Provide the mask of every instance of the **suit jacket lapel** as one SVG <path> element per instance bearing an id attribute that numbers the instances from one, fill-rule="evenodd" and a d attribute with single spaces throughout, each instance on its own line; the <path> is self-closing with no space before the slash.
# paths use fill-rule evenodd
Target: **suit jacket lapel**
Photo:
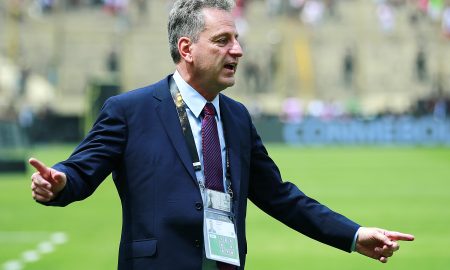
<path id="1" fill-rule="evenodd" d="M 155 90 L 154 95 L 155 98 L 161 102 L 156 106 L 156 111 L 165 129 L 167 134 L 171 141 L 183 164 L 190 175 L 193 181 L 197 184 L 195 174 L 192 163 L 192 159 L 189 152 L 187 145 L 184 138 L 175 105 L 172 98 L 170 94 L 168 83 L 168 78 L 166 81 L 166 85 L 163 85 Z"/>
<path id="2" fill-rule="evenodd" d="M 239 201 L 240 187 L 241 168 L 240 155 L 240 149 L 239 130 L 234 121 L 233 120 L 233 115 L 228 105 L 225 101 L 225 99 L 220 99 L 221 118 L 222 118 L 225 135 L 225 139 L 229 152 L 231 175 L 231 180 L 233 192 Z"/>

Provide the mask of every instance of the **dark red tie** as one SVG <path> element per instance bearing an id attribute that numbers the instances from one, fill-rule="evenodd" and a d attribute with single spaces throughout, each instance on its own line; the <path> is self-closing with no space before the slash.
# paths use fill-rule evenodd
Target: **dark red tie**
<path id="1" fill-rule="evenodd" d="M 201 128 L 202 136 L 202 145 L 203 161 L 205 181 L 205 187 L 209 189 L 224 192 L 223 179 L 223 173 L 221 151 L 218 133 L 217 126 L 215 118 L 215 109 L 212 103 L 206 103 L 203 111 L 202 130 Z"/>
<path id="2" fill-rule="evenodd" d="M 202 143 L 203 165 L 205 180 L 205 187 L 214 190 L 224 192 L 223 177 L 223 172 L 221 150 L 215 116 L 215 109 L 213 104 L 208 102 L 203 109 L 203 116 L 201 134 L 202 132 Z M 217 261 L 217 265 L 220 270 L 236 270 L 235 266 Z"/>

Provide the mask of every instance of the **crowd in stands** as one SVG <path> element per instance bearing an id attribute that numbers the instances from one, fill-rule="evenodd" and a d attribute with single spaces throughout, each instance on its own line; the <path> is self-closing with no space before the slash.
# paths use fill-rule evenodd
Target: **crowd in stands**
<path id="1" fill-rule="evenodd" d="M 376 115 L 365 115 L 362 113 L 361 106 L 356 99 L 347 101 L 345 104 L 341 102 L 333 101 L 313 100 L 307 103 L 295 97 L 289 97 L 283 102 L 280 117 L 280 121 L 288 123 L 301 123 L 305 117 L 310 117 L 319 119 L 326 121 L 338 119 L 355 118 L 367 118 L 392 116 L 395 117 L 405 115 L 410 115 L 418 118 L 431 116 L 437 120 L 448 120 L 450 116 L 450 98 L 441 96 L 440 97 L 426 98 L 417 100 L 413 106 L 408 110 L 400 113 L 387 110 L 378 112 Z M 256 115 L 258 118 L 260 115 Z"/>
<path id="2" fill-rule="evenodd" d="M 143 13 L 148 10 L 151 0 L 69 0 L 65 1 L 49 0 L 11 0 L 0 3 L 0 10 L 8 12 L 17 19 L 22 19 L 24 12 L 45 16 L 54 12 L 58 5 L 63 3 L 66 10 L 75 10 L 82 7 L 100 8 L 113 16 L 120 16 L 133 8 Z M 442 33 L 450 38 L 450 1 L 440 0 L 373 0 L 374 8 L 379 20 L 380 28 L 387 33 L 391 32 L 395 27 L 395 9 L 407 7 L 410 11 L 410 23 L 414 26 L 419 20 L 426 19 L 442 24 Z M 346 5 L 352 5 L 355 1 L 345 0 L 253 0 L 251 1 L 265 1 L 267 16 L 273 16 L 290 15 L 298 18 L 302 23 L 311 25 L 320 24 L 325 18 L 338 18 L 340 14 L 339 10 Z M 359 115 L 358 102 L 352 99 L 345 104 L 316 100 L 304 105 L 295 97 L 289 97 L 282 105 L 283 111 L 282 120 L 287 121 L 299 121 L 305 114 L 325 119 L 336 118 L 346 115 Z M 257 91 L 268 91 L 263 87 L 271 84 L 263 80 L 267 78 L 266 73 L 271 74 L 275 72 L 277 67 L 276 56 L 269 52 L 268 62 L 264 74 L 258 59 L 252 60 L 250 56 L 242 71 L 248 87 Z M 439 97 L 428 97 L 418 101 L 416 106 L 408 112 L 416 115 L 436 115 L 441 118 L 448 116 L 450 107 L 449 99 L 443 95 Z M 415 71 L 419 81 L 425 81 L 428 75 L 427 64 L 427 52 L 422 48 L 417 51 L 415 62 Z M 348 48 L 343 58 L 342 66 L 344 81 L 349 84 L 352 80 L 355 67 L 353 52 Z M 236 0 L 235 14 L 239 28 L 245 32 L 247 10 L 250 0 Z M 118 72 L 118 62 L 116 52 L 112 51 L 108 56 L 108 69 L 112 72 Z M 18 82 L 20 93 L 24 92 L 26 80 L 31 71 L 26 68 L 22 68 Z M 168 7 L 174 0 L 166 0 Z"/>
<path id="3" fill-rule="evenodd" d="M 392 33 L 396 26 L 396 9 L 403 8 L 408 8 L 410 11 L 410 21 L 412 25 L 419 20 L 425 18 L 438 23 L 442 23 L 442 33 L 450 38 L 450 1 L 440 0 L 373 0 L 380 27 L 386 34 Z M 284 13 L 290 14 L 294 16 L 298 16 L 303 23 L 311 25 L 319 24 L 324 18 L 337 18 L 340 16 L 339 11 L 339 6 L 352 5 L 354 1 L 344 0 L 291 0 L 287 1 L 279 0 L 266 0 L 267 11 L 270 16 L 273 16 Z"/>
<path id="4" fill-rule="evenodd" d="M 244 17 L 246 9 L 250 1 L 265 1 L 268 16 L 276 16 L 282 14 L 288 14 L 299 17 L 304 23 L 311 24 L 319 23 L 325 17 L 338 17 L 340 6 L 352 5 L 355 1 L 347 0 L 246 0 L 236 0 L 236 8 L 234 12 L 236 17 Z M 381 27 L 385 27 L 387 31 L 395 25 L 395 9 L 398 8 L 406 7 L 411 9 L 411 21 L 417 20 L 419 16 L 425 16 L 436 22 L 442 22 L 443 31 L 448 31 L 450 28 L 450 3 L 446 0 L 373 0 L 380 22 Z M 114 15 L 127 11 L 128 9 L 136 7 L 140 11 L 145 12 L 152 1 L 153 0 L 68 0 L 64 1 L 48 0 L 11 0 L 6 2 L 6 5 L 10 5 L 9 9 L 29 10 L 35 8 L 39 9 L 43 13 L 51 13 L 58 5 L 62 5 L 69 10 L 81 7 L 91 7 L 96 8 L 100 7 Z M 168 7 L 172 4 L 174 0 L 166 0 Z"/>

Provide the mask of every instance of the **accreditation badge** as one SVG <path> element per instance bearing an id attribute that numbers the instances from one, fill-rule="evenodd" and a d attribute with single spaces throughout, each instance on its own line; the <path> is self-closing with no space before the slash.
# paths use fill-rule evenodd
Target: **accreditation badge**
<path id="1" fill-rule="evenodd" d="M 238 266 L 240 266 L 238 243 L 232 216 L 228 213 L 221 212 L 206 208 L 204 214 L 204 228 L 205 250 L 205 254 L 208 259 L 219 261 Z"/>
<path id="2" fill-rule="evenodd" d="M 229 213 L 231 212 L 231 198 L 229 194 L 209 189 L 205 189 L 206 204 L 207 208 L 211 208 L 217 210 L 223 211 Z"/>

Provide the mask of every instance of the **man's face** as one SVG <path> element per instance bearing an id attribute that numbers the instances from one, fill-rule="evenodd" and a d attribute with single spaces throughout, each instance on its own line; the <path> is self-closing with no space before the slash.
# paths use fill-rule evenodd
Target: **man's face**
<path id="1" fill-rule="evenodd" d="M 193 84 L 197 87 L 199 91 L 206 91 L 213 95 L 228 87 L 234 85 L 235 81 L 235 74 L 239 58 L 243 55 L 242 49 L 237 39 L 238 34 L 235 26 L 233 16 L 228 12 L 221 10 L 208 8 L 203 10 L 205 29 L 199 35 L 199 40 L 191 45 L 192 63 L 192 76 Z"/>

